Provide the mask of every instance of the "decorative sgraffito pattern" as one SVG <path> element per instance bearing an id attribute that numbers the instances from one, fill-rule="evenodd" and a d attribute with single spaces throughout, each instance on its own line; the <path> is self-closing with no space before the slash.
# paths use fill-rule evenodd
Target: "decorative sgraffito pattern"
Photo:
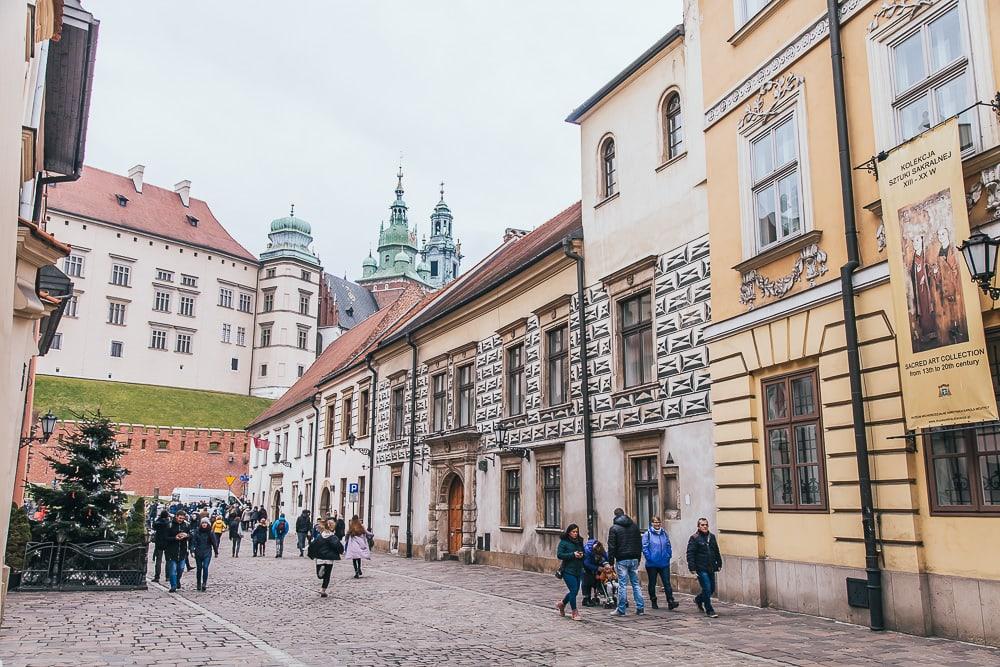
<path id="1" fill-rule="evenodd" d="M 709 389 L 708 350 L 703 340 L 703 329 L 710 321 L 710 272 L 708 235 L 704 236 L 660 256 L 655 267 L 654 284 L 656 383 L 630 391 L 615 391 L 615 346 L 613 340 L 613 304 L 602 284 L 586 288 L 584 297 L 588 344 L 587 354 L 594 430 L 608 432 L 709 415 Z M 528 316 L 524 338 L 525 414 L 505 420 L 508 425 L 508 446 L 524 446 L 579 437 L 582 432 L 582 391 L 579 367 L 580 341 L 577 312 L 578 304 L 574 294 L 570 304 L 569 323 L 570 351 L 570 402 L 562 406 L 542 407 L 542 330 L 535 315 Z M 485 449 L 496 448 L 495 424 L 503 415 L 504 349 L 501 339 L 495 335 L 477 342 L 476 359 L 476 428 L 485 434 L 481 444 Z M 409 411 L 407 384 L 405 437 L 402 441 L 389 442 L 389 383 L 379 383 L 378 405 L 377 463 L 404 461 L 408 453 Z M 430 379 L 425 365 L 418 370 L 416 413 L 417 418 L 418 460 L 424 455 L 422 440 L 426 434 L 431 397 L 429 393 Z M 447 368 L 448 429 L 454 429 L 455 364 Z"/>

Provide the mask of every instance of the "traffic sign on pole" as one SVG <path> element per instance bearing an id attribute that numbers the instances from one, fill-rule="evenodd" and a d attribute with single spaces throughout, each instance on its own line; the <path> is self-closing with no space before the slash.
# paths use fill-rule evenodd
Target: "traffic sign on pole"
<path id="1" fill-rule="evenodd" d="M 225 477 L 227 485 L 228 486 L 232 486 L 232 484 L 236 481 L 237 477 L 235 476 L 230 475 Z"/>

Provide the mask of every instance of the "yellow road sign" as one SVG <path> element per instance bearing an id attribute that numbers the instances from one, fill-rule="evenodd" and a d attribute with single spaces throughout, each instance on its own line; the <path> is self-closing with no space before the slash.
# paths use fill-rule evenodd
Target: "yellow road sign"
<path id="1" fill-rule="evenodd" d="M 227 486 L 232 486 L 232 485 L 235 481 L 237 479 L 236 476 L 233 476 L 229 475 L 231 476 L 226 476 L 226 480 Z"/>

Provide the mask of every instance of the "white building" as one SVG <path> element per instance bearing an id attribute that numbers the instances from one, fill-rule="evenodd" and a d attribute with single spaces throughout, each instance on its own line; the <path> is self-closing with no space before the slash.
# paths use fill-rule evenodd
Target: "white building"
<path id="1" fill-rule="evenodd" d="M 85 166 L 79 181 L 49 186 L 47 228 L 59 239 L 74 248 L 61 267 L 74 283 L 74 297 L 64 313 L 64 322 L 52 345 L 52 352 L 39 361 L 38 373 L 61 376 L 153 384 L 245 394 L 249 391 L 258 277 L 258 259 L 228 234 L 204 201 L 190 196 L 190 181 L 180 181 L 172 191 L 143 182 L 144 166 L 136 165 L 127 177 Z"/>

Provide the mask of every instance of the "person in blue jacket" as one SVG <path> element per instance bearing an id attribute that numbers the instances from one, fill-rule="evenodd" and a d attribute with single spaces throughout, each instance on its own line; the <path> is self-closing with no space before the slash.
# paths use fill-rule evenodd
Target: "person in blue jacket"
<path id="1" fill-rule="evenodd" d="M 276 550 L 275 558 L 282 558 L 284 541 L 285 537 L 289 531 L 289 525 L 283 512 L 276 521 L 271 525 L 271 537 L 275 540 Z"/>
<path id="2" fill-rule="evenodd" d="M 663 528 L 659 517 L 653 517 L 648 530 L 644 534 L 642 540 L 642 548 L 648 580 L 648 591 L 650 596 L 652 608 L 657 610 L 656 586 L 658 576 L 661 580 L 670 611 L 676 608 L 680 605 L 675 599 L 670 582 L 670 562 L 672 555 L 672 549 L 668 534 Z"/>
<path id="3" fill-rule="evenodd" d="M 585 541 L 583 564 L 584 568 L 582 588 L 584 597 L 582 604 L 587 607 L 600 606 L 594 588 L 596 584 L 596 575 L 601 566 L 607 563 L 606 552 L 602 543 L 593 537 Z"/>

